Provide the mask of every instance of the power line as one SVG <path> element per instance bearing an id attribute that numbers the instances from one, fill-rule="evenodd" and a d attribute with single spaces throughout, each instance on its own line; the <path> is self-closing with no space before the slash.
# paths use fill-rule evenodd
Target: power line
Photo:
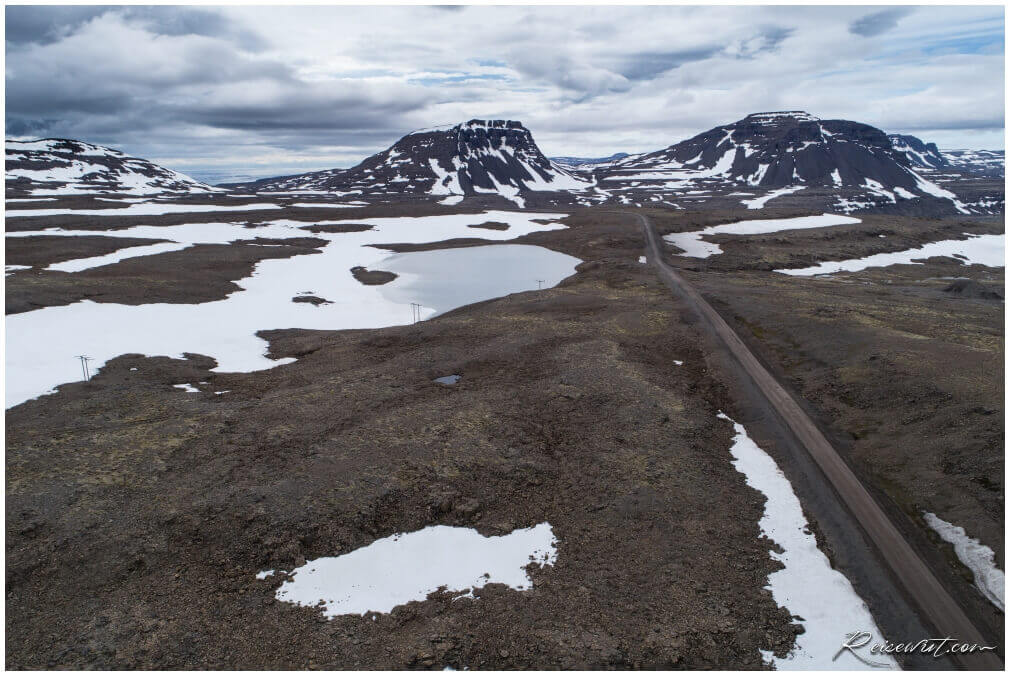
<path id="1" fill-rule="evenodd" d="M 90 370 L 87 363 L 92 360 L 92 358 L 84 355 L 77 355 L 76 357 L 80 360 L 82 369 L 82 374 L 85 381 L 90 381 Z"/>

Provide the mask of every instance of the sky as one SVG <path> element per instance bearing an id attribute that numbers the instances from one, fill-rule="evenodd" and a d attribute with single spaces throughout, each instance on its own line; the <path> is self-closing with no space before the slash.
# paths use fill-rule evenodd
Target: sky
<path id="1" fill-rule="evenodd" d="M 328 6 L 6 6 L 6 136 L 10 139 L 65 137 L 110 146 L 208 181 L 270 176 L 353 165 L 411 130 L 479 118 L 522 120 L 546 154 L 591 157 L 659 149 L 757 111 L 803 110 L 823 119 L 850 119 L 935 142 L 942 148 L 1004 148 L 1004 8 L 1000 6 L 392 6 L 382 7 Z"/>

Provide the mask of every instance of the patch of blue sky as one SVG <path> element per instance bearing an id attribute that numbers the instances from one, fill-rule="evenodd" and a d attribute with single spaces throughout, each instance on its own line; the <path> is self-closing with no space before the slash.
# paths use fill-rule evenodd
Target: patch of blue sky
<path id="1" fill-rule="evenodd" d="M 946 54 L 998 54 L 1004 51 L 1004 36 L 1002 32 L 941 40 L 922 47 L 922 51 L 927 55 Z"/>
<path id="2" fill-rule="evenodd" d="M 507 79 L 507 76 L 500 74 L 448 74 L 444 75 L 426 75 L 422 77 L 413 78 L 409 78 L 408 82 L 412 84 L 419 84 L 424 86 L 449 84 L 483 80 L 493 80 L 502 81 Z"/>

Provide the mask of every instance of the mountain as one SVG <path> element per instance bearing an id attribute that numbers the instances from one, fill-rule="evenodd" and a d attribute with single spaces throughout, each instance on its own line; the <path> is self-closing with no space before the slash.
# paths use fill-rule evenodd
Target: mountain
<path id="1" fill-rule="evenodd" d="M 184 175 L 142 159 L 132 157 L 114 149 L 69 139 L 43 139 L 29 142 L 5 141 L 6 190 L 8 194 L 54 195 L 114 194 L 119 195 L 184 194 L 217 192 L 214 188 Z"/>
<path id="2" fill-rule="evenodd" d="M 913 171 L 906 154 L 896 151 L 886 133 L 872 126 L 847 120 L 821 120 L 801 110 L 754 113 L 734 123 L 720 126 L 658 151 L 628 157 L 593 171 L 598 186 L 597 193 L 624 203 L 669 202 L 679 195 L 722 193 L 731 190 L 772 191 L 760 199 L 740 200 L 752 208 L 761 208 L 768 199 L 805 190 L 833 196 L 833 208 L 847 211 L 896 205 L 909 200 L 946 201 L 942 209 L 968 213 L 953 194 Z"/>
<path id="3" fill-rule="evenodd" d="M 567 157 L 551 157 L 549 159 L 557 164 L 567 167 L 580 169 L 587 168 L 597 165 L 609 164 L 629 156 L 628 153 L 619 152 L 607 157 L 599 158 Z"/>
<path id="4" fill-rule="evenodd" d="M 942 168 L 948 166 L 948 161 L 934 143 L 926 143 L 914 136 L 897 134 L 889 134 L 889 138 L 895 151 L 904 154 L 910 166 L 919 168 L 932 169 Z"/>
<path id="5" fill-rule="evenodd" d="M 943 150 L 942 154 L 946 161 L 948 166 L 962 172 L 977 176 L 995 178 L 1003 178 L 1005 174 L 1005 150 Z"/>
<path id="6" fill-rule="evenodd" d="M 529 130 L 516 120 L 474 120 L 465 123 L 410 132 L 385 151 L 368 158 L 350 169 L 334 169 L 229 186 L 260 192 L 294 192 L 305 191 L 384 198 L 408 195 L 441 197 L 444 204 L 456 204 L 467 196 L 494 194 L 510 200 L 522 207 L 531 192 L 560 192 L 585 187 L 588 182 L 542 155 Z"/>

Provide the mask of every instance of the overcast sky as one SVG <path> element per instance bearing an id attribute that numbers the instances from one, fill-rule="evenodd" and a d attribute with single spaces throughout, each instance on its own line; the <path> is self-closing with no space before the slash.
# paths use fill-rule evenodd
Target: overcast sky
<path id="1" fill-rule="evenodd" d="M 910 133 L 945 147 L 1004 148 L 1004 8 L 994 7 L 622 7 L 171 7 L 6 6 L 6 132 L 8 138 L 68 137 L 111 146 L 189 173 L 265 176 L 354 164 L 413 129 L 475 118 L 505 118 L 523 120 L 547 155 L 594 156 L 657 149 L 756 111 L 801 109 L 822 118 L 843 118 L 869 123 L 890 132 Z"/>

